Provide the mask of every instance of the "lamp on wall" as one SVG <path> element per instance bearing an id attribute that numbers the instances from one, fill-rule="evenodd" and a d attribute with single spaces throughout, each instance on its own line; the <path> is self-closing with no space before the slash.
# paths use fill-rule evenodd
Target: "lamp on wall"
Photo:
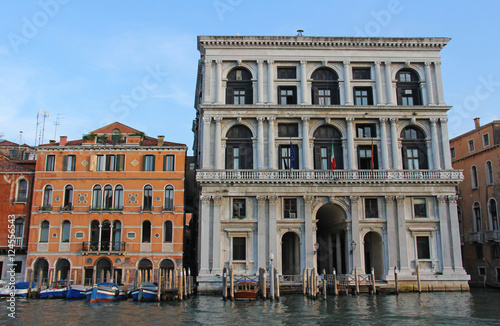
<path id="1" fill-rule="evenodd" d="M 320 246 L 320 245 L 317 241 L 314 245 L 314 254 L 316 254 Z"/>
<path id="2" fill-rule="evenodd" d="M 351 252 L 352 253 L 354 251 L 357 245 L 355 241 L 353 240 L 351 243 L 351 249 L 352 247 Z"/>

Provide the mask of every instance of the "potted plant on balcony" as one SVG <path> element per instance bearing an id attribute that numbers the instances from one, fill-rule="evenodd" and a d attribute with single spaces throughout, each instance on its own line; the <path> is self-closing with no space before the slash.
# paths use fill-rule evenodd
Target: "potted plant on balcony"
<path id="1" fill-rule="evenodd" d="M 95 139 L 97 135 L 94 133 L 83 134 L 82 139 L 83 143 L 94 143 Z"/>

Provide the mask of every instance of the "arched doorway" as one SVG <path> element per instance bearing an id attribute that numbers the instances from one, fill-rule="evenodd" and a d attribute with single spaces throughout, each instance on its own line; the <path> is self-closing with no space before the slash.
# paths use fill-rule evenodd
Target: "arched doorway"
<path id="1" fill-rule="evenodd" d="M 34 281 L 40 285 L 43 284 L 47 284 L 48 278 L 49 263 L 48 262 L 45 258 L 39 258 L 35 263 L 33 268 L 34 272 Z"/>
<path id="2" fill-rule="evenodd" d="M 300 258 L 300 241 L 299 237 L 296 233 L 292 232 L 288 232 L 283 235 L 282 240 L 282 269 L 283 275 L 298 275 L 301 273 Z"/>
<path id="3" fill-rule="evenodd" d="M 165 282 L 165 286 L 172 287 L 173 280 L 175 279 L 175 265 L 173 261 L 169 259 L 164 259 L 160 264 L 160 279 L 164 281 Z"/>
<path id="4" fill-rule="evenodd" d="M 149 259 L 145 258 L 144 258 L 142 259 L 141 259 L 138 265 L 139 270 L 140 282 L 152 282 L 153 278 L 153 267 L 152 263 Z"/>
<path id="5" fill-rule="evenodd" d="M 338 274 L 347 274 L 347 261 L 345 245 L 346 241 L 346 229 L 347 225 L 345 221 L 346 217 L 345 211 L 338 205 L 334 204 L 324 204 L 318 211 L 316 215 L 317 223 L 316 239 L 319 245 L 317 253 L 317 266 L 320 273 L 325 270 L 327 274 L 332 274 L 334 268 Z"/>
<path id="6" fill-rule="evenodd" d="M 100 258 L 96 263 L 96 282 L 93 283 L 97 283 L 106 282 L 111 282 L 112 270 L 112 265 L 111 261 L 107 258 Z"/>
<path id="7" fill-rule="evenodd" d="M 371 269 L 374 268 L 375 278 L 380 279 L 384 272 L 383 264 L 384 265 L 383 259 L 382 240 L 381 236 L 376 232 L 368 232 L 364 238 L 364 253 L 365 269 L 365 273 L 367 274 L 371 273 Z"/>
<path id="8" fill-rule="evenodd" d="M 55 267 L 56 279 L 59 280 L 67 280 L 68 276 L 70 276 L 69 274 L 71 266 L 69 261 L 68 260 L 64 258 L 60 258 L 57 262 Z"/>

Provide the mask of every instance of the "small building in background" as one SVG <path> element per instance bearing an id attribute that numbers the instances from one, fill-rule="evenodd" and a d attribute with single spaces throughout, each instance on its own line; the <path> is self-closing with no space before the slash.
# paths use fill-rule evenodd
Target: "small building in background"
<path id="1" fill-rule="evenodd" d="M 479 118 L 475 118 L 475 129 L 450 140 L 450 146 L 453 168 L 463 170 L 464 180 L 458 187 L 458 215 L 460 227 L 464 266 L 471 278 L 471 284 L 482 284 L 486 283 L 499 285 L 500 281 L 500 229 L 499 220 L 500 186 L 500 120 L 496 120 L 481 127 Z"/>
<path id="2" fill-rule="evenodd" d="M 6 140 L 0 140 L 0 153 L 7 157 L 11 159 L 18 160 L 36 160 L 36 152 L 35 148 L 30 146 L 26 144 L 20 144 L 16 143 Z"/>

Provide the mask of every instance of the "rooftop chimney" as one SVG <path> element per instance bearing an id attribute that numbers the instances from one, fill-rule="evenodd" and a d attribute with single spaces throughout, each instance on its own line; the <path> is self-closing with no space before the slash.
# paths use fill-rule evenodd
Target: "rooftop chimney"
<path id="1" fill-rule="evenodd" d="M 164 144 L 164 137 L 163 135 L 159 135 L 158 138 L 158 146 L 163 146 Z"/>
<path id="2" fill-rule="evenodd" d="M 475 129 L 479 129 L 480 127 L 480 119 L 481 118 L 478 117 L 474 118 L 475 128 Z"/>
<path id="3" fill-rule="evenodd" d="M 60 139 L 59 146 L 65 146 L 67 142 L 67 136 L 60 136 Z"/>
<path id="4" fill-rule="evenodd" d="M 49 144 L 55 144 L 55 140 L 49 140 Z"/>

